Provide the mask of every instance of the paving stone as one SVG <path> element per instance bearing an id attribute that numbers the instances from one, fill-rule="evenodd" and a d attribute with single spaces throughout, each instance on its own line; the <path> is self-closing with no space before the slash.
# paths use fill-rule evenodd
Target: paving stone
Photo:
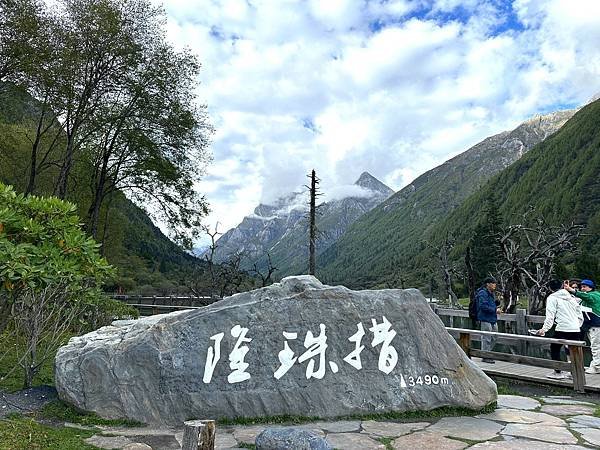
<path id="1" fill-rule="evenodd" d="M 544 405 L 541 409 L 541 411 L 550 414 L 557 416 L 569 416 L 593 414 L 597 408 L 583 405 Z"/>
<path id="2" fill-rule="evenodd" d="M 135 442 L 147 444 L 149 446 L 154 449 L 167 450 L 180 450 L 180 445 L 179 443 L 172 434 L 167 435 L 156 435 L 134 436 L 130 436 L 129 439 Z"/>
<path id="3" fill-rule="evenodd" d="M 427 430 L 429 432 L 442 434 L 444 436 L 477 441 L 483 441 L 495 438 L 505 426 L 489 420 L 481 419 L 470 417 L 449 417 L 440 419 L 438 422 L 430 426 Z"/>
<path id="4" fill-rule="evenodd" d="M 427 422 L 409 423 L 383 422 L 371 421 L 363 421 L 361 425 L 364 433 L 371 435 L 382 437 L 396 437 L 408 434 L 413 431 L 422 430 L 431 424 Z"/>
<path id="5" fill-rule="evenodd" d="M 472 449 L 503 450 L 584 450 L 587 448 L 582 446 L 572 445 L 554 444 L 546 442 L 528 440 L 517 438 L 513 438 L 506 441 L 492 441 L 476 444 L 469 448 Z"/>
<path id="6" fill-rule="evenodd" d="M 556 426 L 567 426 L 566 422 L 562 419 L 546 413 L 513 409 L 496 409 L 493 413 L 475 416 L 477 418 L 510 423 L 531 424 L 540 424 Z"/>
<path id="7" fill-rule="evenodd" d="M 321 422 L 311 423 L 310 425 L 315 428 L 321 429 L 329 433 L 360 432 L 361 421 L 339 421 L 337 422 Z"/>
<path id="8" fill-rule="evenodd" d="M 385 445 L 365 435 L 366 434 L 345 432 L 346 433 L 335 433 L 327 434 L 326 439 L 329 444 L 334 448 L 338 450 L 384 450 L 386 449 Z"/>
<path id="9" fill-rule="evenodd" d="M 95 435 L 91 437 L 84 440 L 87 444 L 95 446 L 102 449 L 120 449 L 127 445 L 132 443 L 132 441 L 126 437 L 122 436 L 114 436 L 112 437 L 99 435 Z"/>
<path id="10" fill-rule="evenodd" d="M 226 434 L 216 434 L 215 439 L 215 450 L 223 450 L 238 446 L 238 443 L 233 434 L 228 433 Z"/>
<path id="11" fill-rule="evenodd" d="M 566 419 L 569 421 L 571 428 L 583 427 L 600 428 L 600 418 L 586 415 L 579 415 Z"/>
<path id="12" fill-rule="evenodd" d="M 566 427 L 550 426 L 543 424 L 516 424 L 512 423 L 507 425 L 501 433 L 501 434 L 532 439 L 560 444 L 576 444 L 577 440 Z"/>
<path id="13" fill-rule="evenodd" d="M 584 440 L 589 443 L 596 446 L 600 446 L 600 430 L 595 428 L 585 428 L 581 429 L 577 429 L 576 431 L 579 432 Z"/>
<path id="14" fill-rule="evenodd" d="M 537 408 L 541 406 L 540 402 L 534 399 L 528 397 L 511 395 L 498 395 L 497 405 L 500 407 L 515 409 L 528 410 L 532 410 Z"/>
<path id="15" fill-rule="evenodd" d="M 115 427 L 98 425 L 97 428 L 101 430 L 103 434 L 107 434 L 121 436 L 142 436 L 165 435 L 174 435 L 178 430 L 171 428 L 163 428 L 141 427 Z"/>
<path id="16" fill-rule="evenodd" d="M 392 442 L 392 447 L 396 450 L 404 450 L 408 449 L 421 450 L 429 449 L 442 450 L 461 450 L 467 447 L 469 445 L 460 441 L 447 438 L 441 434 L 428 431 L 422 431 L 399 437 Z"/>
<path id="17" fill-rule="evenodd" d="M 264 430 L 270 426 L 267 425 L 261 425 L 257 426 L 240 426 L 234 428 L 233 434 L 238 443 L 254 444 L 257 436 Z"/>
<path id="18" fill-rule="evenodd" d="M 142 443 L 131 443 L 123 447 L 123 450 L 153 450 L 152 447 L 146 444 Z"/>
<path id="19" fill-rule="evenodd" d="M 571 398 L 563 398 L 545 397 L 540 398 L 545 404 L 572 405 L 582 405 L 595 407 L 599 406 L 594 403 L 575 400 Z"/>

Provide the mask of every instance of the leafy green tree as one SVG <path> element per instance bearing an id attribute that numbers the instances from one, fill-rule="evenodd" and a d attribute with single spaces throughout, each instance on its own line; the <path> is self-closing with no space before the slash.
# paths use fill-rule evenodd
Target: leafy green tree
<path id="1" fill-rule="evenodd" d="M 39 17 L 38 12 L 43 5 L 39 0 L 0 0 L 0 82 L 8 80 L 15 80 L 31 59 L 37 52 L 38 41 L 36 39 L 36 34 L 39 30 Z"/>
<path id="2" fill-rule="evenodd" d="M 114 88 L 136 62 L 140 43 L 137 38 L 140 31 L 152 33 L 156 28 L 156 23 L 152 19 L 156 14 L 157 9 L 145 1 L 129 0 L 60 0 L 56 8 L 57 14 L 55 23 L 58 24 L 54 34 L 58 47 L 55 55 L 56 75 L 62 77 L 49 97 L 54 110 L 61 111 L 66 143 L 62 164 L 54 192 L 60 198 L 66 198 L 69 178 L 75 160 L 96 124 L 92 120 L 95 114 L 110 97 L 116 94 Z"/>
<path id="3" fill-rule="evenodd" d="M 0 332 L 8 327 L 13 330 L 23 352 L 20 358 L 20 365 L 25 371 L 24 386 L 28 388 L 41 365 L 56 349 L 67 331 L 76 325 L 85 325 L 85 320 L 96 321 L 98 312 L 107 306 L 111 314 L 128 313 L 127 309 L 115 310 L 115 304 L 101 296 L 101 283 L 113 273 L 112 267 L 98 254 L 98 245 L 84 233 L 80 226 L 75 205 L 55 198 L 44 198 L 18 194 L 10 187 L 0 183 L 0 309 L 2 321 Z"/>
<path id="4" fill-rule="evenodd" d="M 175 239 L 188 247 L 200 228 L 200 220 L 207 212 L 207 203 L 194 189 L 194 184 L 202 173 L 202 167 L 208 159 L 206 151 L 211 130 L 204 107 L 198 109 L 194 104 L 195 98 L 192 94 L 200 66 L 195 57 L 187 51 L 177 52 L 165 43 L 154 43 L 151 49 L 139 49 L 145 56 L 139 58 L 139 65 L 131 68 L 122 81 L 114 101 L 105 105 L 99 110 L 97 121 L 100 125 L 84 149 L 92 167 L 92 202 L 88 211 L 89 228 L 92 235 L 97 235 L 100 210 L 105 198 L 118 189 L 128 194 L 140 204 L 145 206 L 146 212 L 168 223 Z"/>

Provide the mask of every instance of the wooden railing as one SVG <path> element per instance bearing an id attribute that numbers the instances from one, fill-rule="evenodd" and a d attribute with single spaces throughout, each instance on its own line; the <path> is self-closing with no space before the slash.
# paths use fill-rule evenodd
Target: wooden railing
<path id="1" fill-rule="evenodd" d="M 128 304 L 146 304 L 153 305 L 176 306 L 191 306 L 196 307 L 205 306 L 221 299 L 207 296 L 155 296 L 133 295 L 112 295 L 111 298 L 122 301 Z"/>
<path id="2" fill-rule="evenodd" d="M 478 357 L 529 365 L 546 368 L 570 372 L 572 375 L 574 389 L 578 392 L 584 392 L 585 383 L 586 383 L 584 366 L 583 349 L 586 344 L 584 341 L 579 341 L 530 336 L 526 336 L 507 333 L 491 332 L 470 329 L 445 327 L 452 334 L 458 334 L 458 343 L 468 357 Z M 471 336 L 496 336 L 498 341 L 527 342 L 533 342 L 539 344 L 560 344 L 568 346 L 570 354 L 571 362 L 565 362 L 527 356 L 499 352 L 478 350 L 470 345 L 472 341 Z"/>

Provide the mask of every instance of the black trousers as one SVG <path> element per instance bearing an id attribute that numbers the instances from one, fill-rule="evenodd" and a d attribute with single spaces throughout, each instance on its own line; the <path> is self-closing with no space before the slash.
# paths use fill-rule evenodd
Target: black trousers
<path id="1" fill-rule="evenodd" d="M 569 332 L 555 331 L 553 337 L 553 338 L 558 339 L 578 340 L 582 340 L 581 332 Z M 560 355 L 560 351 L 563 346 L 562 344 L 556 344 L 552 343 L 550 347 L 551 347 L 551 356 L 552 360 L 561 361 Z M 565 348 L 565 352 L 568 356 L 569 353 L 568 348 Z"/>

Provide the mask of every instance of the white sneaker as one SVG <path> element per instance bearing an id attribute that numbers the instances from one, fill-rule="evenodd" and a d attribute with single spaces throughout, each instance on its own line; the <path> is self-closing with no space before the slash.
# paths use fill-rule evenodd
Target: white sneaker
<path id="1" fill-rule="evenodd" d="M 585 373 L 590 374 L 596 374 L 600 373 L 595 367 L 591 367 L 591 366 L 585 369 Z"/>
<path id="2" fill-rule="evenodd" d="M 566 379 L 567 377 L 561 372 L 553 372 L 545 376 L 547 377 L 547 378 L 560 380 L 562 379 Z"/>

